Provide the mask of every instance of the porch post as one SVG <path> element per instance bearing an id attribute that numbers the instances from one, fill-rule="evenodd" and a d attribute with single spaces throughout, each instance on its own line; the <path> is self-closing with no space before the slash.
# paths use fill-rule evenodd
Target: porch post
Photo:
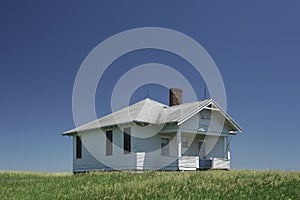
<path id="1" fill-rule="evenodd" d="M 181 131 L 182 130 L 178 129 L 177 134 L 177 142 L 178 154 L 178 158 L 180 158 L 182 154 L 181 147 Z"/>
<path id="2" fill-rule="evenodd" d="M 226 136 L 226 156 L 225 154 L 226 157 L 225 158 L 229 160 L 230 160 L 230 145 L 229 147 L 230 143 L 229 144 L 230 140 L 230 136 Z"/>

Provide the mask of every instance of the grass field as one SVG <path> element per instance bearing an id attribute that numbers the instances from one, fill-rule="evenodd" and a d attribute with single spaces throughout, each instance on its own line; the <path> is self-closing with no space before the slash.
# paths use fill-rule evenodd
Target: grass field
<path id="1" fill-rule="evenodd" d="M 144 199 L 225 199 L 265 199 L 295 199 L 300 200 L 300 172 L 260 171 L 236 171 L 208 171 L 186 172 L 145 172 L 141 173 L 127 172 L 100 172 L 85 174 L 73 175 L 70 173 L 35 173 L 13 172 L 0 172 L 0 199 L 77 199 Z"/>

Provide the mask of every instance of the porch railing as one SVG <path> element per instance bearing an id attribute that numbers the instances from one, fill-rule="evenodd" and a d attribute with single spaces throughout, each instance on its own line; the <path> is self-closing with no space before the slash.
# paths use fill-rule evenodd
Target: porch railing
<path id="1" fill-rule="evenodd" d="M 229 159 L 219 158 L 213 158 L 212 161 L 212 168 L 215 169 L 230 169 L 230 161 Z"/>
<path id="2" fill-rule="evenodd" d="M 230 167 L 230 160 L 228 159 L 219 158 L 205 159 L 201 159 L 197 156 L 181 156 L 178 161 L 179 170 L 188 170 L 207 169 L 229 169 Z"/>
<path id="3" fill-rule="evenodd" d="M 199 157 L 195 156 L 181 156 L 178 161 L 179 170 L 195 170 L 199 168 Z"/>

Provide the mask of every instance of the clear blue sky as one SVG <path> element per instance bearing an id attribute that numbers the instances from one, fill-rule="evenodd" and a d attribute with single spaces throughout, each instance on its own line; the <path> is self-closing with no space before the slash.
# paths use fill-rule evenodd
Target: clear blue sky
<path id="1" fill-rule="evenodd" d="M 227 92 L 228 112 L 243 128 L 244 132 L 232 139 L 232 167 L 238 169 L 269 169 L 300 170 L 300 133 L 299 129 L 300 93 L 300 28 L 299 24 L 300 14 L 300 2 L 295 0 L 287 1 L 192 1 L 188 2 L 180 1 L 108 1 L 104 3 L 100 1 L 1 1 L 0 2 L 0 89 L 1 93 L 0 104 L 0 170 L 57 171 L 71 171 L 72 165 L 71 139 L 59 134 L 74 127 L 72 112 L 72 89 L 76 74 L 83 60 L 94 47 L 107 38 L 122 31 L 133 28 L 149 26 L 170 28 L 184 33 L 193 38 L 204 46 L 216 63 L 222 75 Z M 135 65 L 151 62 L 156 62 L 170 65 L 185 75 L 196 85 L 201 84 L 201 77 L 197 77 L 188 64 L 174 55 L 153 50 L 141 50 L 121 57 L 110 66 L 96 96 L 97 116 L 102 116 L 111 112 L 110 107 L 111 89 L 121 75 Z M 166 88 L 151 84 L 148 88 L 150 97 L 164 103 L 168 101 Z M 136 91 L 132 98 L 132 103 L 146 97 L 145 87 Z M 198 93 L 199 98 L 203 98 L 201 86 Z"/>

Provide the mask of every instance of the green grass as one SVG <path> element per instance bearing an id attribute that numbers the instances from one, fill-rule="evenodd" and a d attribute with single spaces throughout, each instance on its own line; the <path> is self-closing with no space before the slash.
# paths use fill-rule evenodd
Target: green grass
<path id="1" fill-rule="evenodd" d="M 36 173 L 14 172 L 0 172 L 0 199 L 101 199 L 103 200 L 108 199 L 140 199 L 144 200 L 151 199 L 237 199 L 253 199 L 257 200 L 261 199 L 265 200 L 270 199 L 300 199 L 300 172 L 262 171 L 252 171 L 248 170 L 240 171 L 215 171 L 180 172 L 146 172 L 142 173 L 126 172 L 100 172 L 85 174 L 73 175 L 70 173 Z"/>

